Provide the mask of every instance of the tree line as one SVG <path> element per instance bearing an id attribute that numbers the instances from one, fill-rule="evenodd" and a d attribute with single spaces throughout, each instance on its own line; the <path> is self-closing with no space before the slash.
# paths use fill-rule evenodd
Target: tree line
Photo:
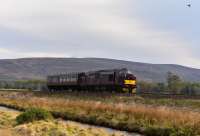
<path id="1" fill-rule="evenodd" d="M 0 81 L 0 88 L 3 89 L 19 89 L 34 90 L 38 90 L 38 91 L 46 88 L 46 82 L 42 80 L 18 80 L 16 81 Z"/>
<path id="2" fill-rule="evenodd" d="M 180 94 L 195 95 L 200 94 L 200 83 L 194 82 L 188 82 L 184 81 L 177 75 L 171 72 L 168 72 L 166 78 L 166 82 L 158 83 L 153 83 L 142 81 L 138 82 L 138 90 L 137 88 L 138 93 L 165 93 L 176 94 Z"/>

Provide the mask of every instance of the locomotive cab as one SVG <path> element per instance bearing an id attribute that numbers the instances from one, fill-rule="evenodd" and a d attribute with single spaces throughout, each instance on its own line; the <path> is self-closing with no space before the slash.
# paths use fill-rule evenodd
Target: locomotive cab
<path id="1" fill-rule="evenodd" d="M 131 72 L 127 72 L 125 75 L 124 82 L 124 88 L 129 89 L 127 90 L 131 93 L 136 93 L 136 89 L 135 91 L 136 87 L 136 78 Z"/>

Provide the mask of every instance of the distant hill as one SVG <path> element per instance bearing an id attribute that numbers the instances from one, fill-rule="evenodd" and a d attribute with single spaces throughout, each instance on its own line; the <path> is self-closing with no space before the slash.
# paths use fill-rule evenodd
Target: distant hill
<path id="1" fill-rule="evenodd" d="M 164 64 L 152 64 L 142 63 L 127 61 L 110 59 L 94 58 L 24 58 L 22 59 L 6 59 L 0 60 L 0 80 L 4 80 L 27 79 L 45 79 L 47 75 L 52 74 L 67 72 L 77 72 L 95 70 L 104 69 L 123 68 L 127 68 L 135 74 L 139 80 L 161 82 L 165 81 L 167 71 L 170 71 L 179 75 L 183 79 L 187 81 L 193 81 L 197 82 L 200 81 L 200 69 L 195 69 L 178 65 Z"/>

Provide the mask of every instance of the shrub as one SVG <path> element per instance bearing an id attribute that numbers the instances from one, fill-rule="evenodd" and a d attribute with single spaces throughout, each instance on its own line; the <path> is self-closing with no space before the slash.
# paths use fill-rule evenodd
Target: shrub
<path id="1" fill-rule="evenodd" d="M 41 120 L 46 120 L 51 119 L 53 118 L 50 112 L 47 111 L 42 109 L 36 108 L 31 108 L 29 109 L 23 113 L 18 116 L 17 116 L 16 120 L 18 124 L 28 123 L 31 122 Z"/>

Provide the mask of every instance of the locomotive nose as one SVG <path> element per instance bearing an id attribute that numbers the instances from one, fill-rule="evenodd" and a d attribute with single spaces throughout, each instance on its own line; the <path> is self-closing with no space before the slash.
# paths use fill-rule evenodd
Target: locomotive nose
<path id="1" fill-rule="evenodd" d="M 127 85 L 136 85 L 136 80 L 132 80 L 134 79 L 130 80 L 124 80 L 124 84 Z"/>
<path id="2" fill-rule="evenodd" d="M 124 87 L 130 91 L 128 92 L 133 92 L 133 89 L 137 88 L 136 87 L 136 83 L 137 85 L 136 81 L 136 77 L 132 74 L 128 73 L 127 75 L 126 73 L 126 76 L 124 80 Z"/>

